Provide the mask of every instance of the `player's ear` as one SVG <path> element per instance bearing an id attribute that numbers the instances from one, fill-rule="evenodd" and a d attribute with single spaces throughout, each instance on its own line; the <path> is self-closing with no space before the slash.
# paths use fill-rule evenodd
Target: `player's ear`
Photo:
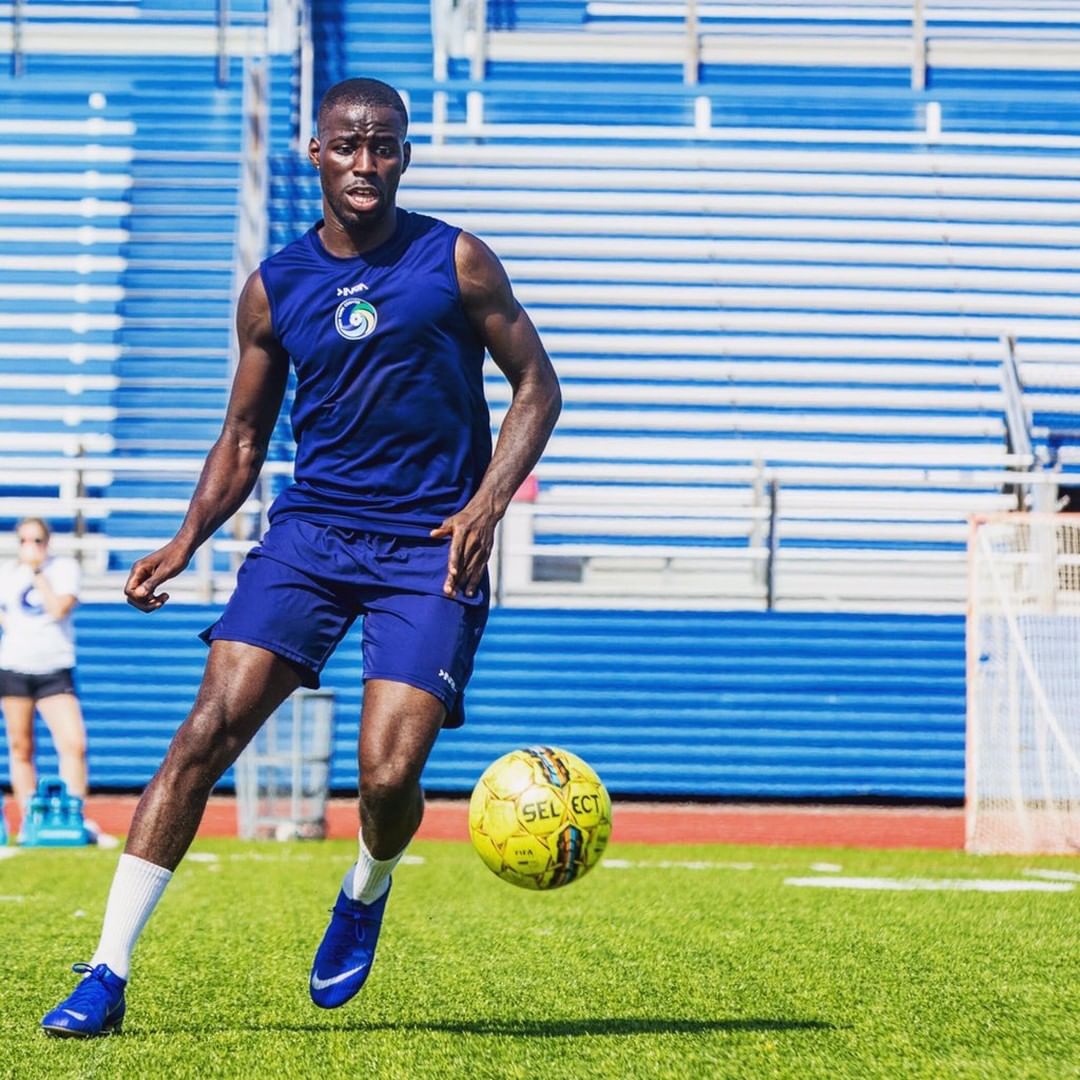
<path id="1" fill-rule="evenodd" d="M 308 159 L 316 170 L 319 168 L 319 160 L 320 144 L 317 137 L 312 136 L 309 142 L 308 149 Z"/>
<path id="2" fill-rule="evenodd" d="M 402 173 L 404 173 L 407 169 L 411 160 L 411 143 L 407 140 L 403 145 L 403 158 Z"/>

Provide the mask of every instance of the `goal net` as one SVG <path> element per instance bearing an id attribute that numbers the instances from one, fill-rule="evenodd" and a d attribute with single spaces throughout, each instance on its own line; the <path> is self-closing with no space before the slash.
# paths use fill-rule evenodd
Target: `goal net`
<path id="1" fill-rule="evenodd" d="M 966 791 L 966 847 L 976 853 L 1080 853 L 1080 514 L 1014 514 L 978 518 L 973 525 L 970 547 L 970 587 L 967 630 L 968 702 Z"/>

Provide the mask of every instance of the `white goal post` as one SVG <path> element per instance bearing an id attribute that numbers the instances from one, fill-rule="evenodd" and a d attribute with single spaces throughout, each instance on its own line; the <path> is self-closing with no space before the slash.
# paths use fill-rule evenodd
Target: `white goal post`
<path id="1" fill-rule="evenodd" d="M 974 518 L 969 545 L 970 578 L 967 629 L 967 692 L 966 845 L 968 852 L 1080 854 L 1080 514 L 1009 513 Z"/>

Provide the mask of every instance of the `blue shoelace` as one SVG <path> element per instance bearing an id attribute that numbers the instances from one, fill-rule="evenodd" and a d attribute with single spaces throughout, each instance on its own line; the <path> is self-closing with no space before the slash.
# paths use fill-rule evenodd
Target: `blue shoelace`
<path id="1" fill-rule="evenodd" d="M 112 992 L 101 977 L 95 974 L 96 968 L 90 964 L 81 962 L 72 965 L 72 972 L 90 976 L 80 981 L 76 988 L 67 1000 L 67 1004 L 71 1006 L 82 1004 L 96 1004 L 98 999 L 97 993 L 93 988 L 96 983 L 111 996 Z"/>

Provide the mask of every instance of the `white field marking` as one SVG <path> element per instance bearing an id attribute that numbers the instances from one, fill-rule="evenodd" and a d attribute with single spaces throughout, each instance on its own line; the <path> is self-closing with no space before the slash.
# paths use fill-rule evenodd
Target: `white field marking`
<path id="1" fill-rule="evenodd" d="M 600 865 L 609 869 L 685 869 L 697 871 L 711 869 L 721 869 L 745 871 L 759 868 L 755 864 L 747 862 L 689 861 L 668 860 L 652 861 L 642 861 L 618 859 L 605 859 Z"/>
<path id="2" fill-rule="evenodd" d="M 837 873 L 841 872 L 843 868 L 841 865 L 827 862 L 817 862 L 810 864 L 810 869 L 817 872 L 826 873 Z"/>
<path id="3" fill-rule="evenodd" d="M 5 859 L 12 858 L 21 853 L 19 848 L 11 847 L 0 847 L 0 861 Z"/>
<path id="4" fill-rule="evenodd" d="M 0 902 L 15 902 L 20 903 L 24 901 L 26 897 L 19 895 L 0 895 Z"/>
<path id="5" fill-rule="evenodd" d="M 1045 892 L 1071 892 L 1076 887 L 1070 883 L 997 879 L 902 879 L 871 877 L 811 877 L 807 878 L 785 878 L 784 884 L 800 887 L 841 888 L 863 890 L 906 891 L 952 891 L 1007 892 L 1036 891 Z"/>
<path id="6" fill-rule="evenodd" d="M 83 909 L 79 909 L 73 912 L 73 918 L 85 918 L 87 913 Z"/>
<path id="7" fill-rule="evenodd" d="M 289 862 L 312 861 L 312 856 L 308 854 L 266 854 L 259 852 L 247 852 L 243 853 L 233 853 L 228 856 L 230 861 Z M 426 863 L 425 857 L 409 854 L 405 854 L 401 859 L 399 865 L 422 865 Z M 205 858 L 205 853 L 202 858 L 195 860 L 207 862 L 212 861 L 218 857 Z M 186 859 L 191 860 L 195 857 L 189 854 Z"/>
<path id="8" fill-rule="evenodd" d="M 1023 869 L 1022 874 L 1029 877 L 1041 878 L 1047 880 L 1053 881 L 1080 882 L 1080 873 L 1065 870 L 1045 869 Z"/>
<path id="9" fill-rule="evenodd" d="M 192 862 L 215 863 L 219 861 L 219 857 L 216 853 L 208 852 L 196 852 L 187 854 L 187 859 Z"/>
<path id="10" fill-rule="evenodd" d="M 229 856 L 230 861 L 282 862 L 303 862 L 312 861 L 312 856 L 308 854 L 293 855 L 287 854 L 266 854 L 259 852 L 250 852 L 248 853 L 234 853 Z"/>

